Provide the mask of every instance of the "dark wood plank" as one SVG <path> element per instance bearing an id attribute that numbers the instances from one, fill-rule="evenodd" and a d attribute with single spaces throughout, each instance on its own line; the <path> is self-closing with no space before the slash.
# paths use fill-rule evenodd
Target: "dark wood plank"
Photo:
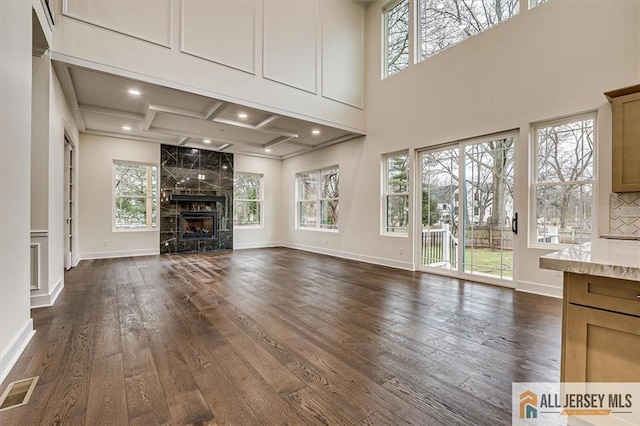
<path id="1" fill-rule="evenodd" d="M 0 413 L 0 424 L 158 424 L 246 425 L 279 424 L 398 424 L 508 424 L 511 420 L 511 382 L 559 380 L 561 301 L 503 288 L 333 258 L 289 249 L 278 248 L 210 253 L 83 261 L 65 275 L 65 287 L 55 306 L 31 311 L 37 333 L 0 389 L 5 389 L 9 381 L 40 374 L 41 380 L 29 405 Z"/>
<path id="2" fill-rule="evenodd" d="M 124 380 L 122 354 L 115 354 L 94 359 L 91 372 L 91 380 L 88 393 L 88 403 L 86 419 L 85 423 L 90 425 L 111 424 L 124 424 L 128 422 L 128 417 Z"/>

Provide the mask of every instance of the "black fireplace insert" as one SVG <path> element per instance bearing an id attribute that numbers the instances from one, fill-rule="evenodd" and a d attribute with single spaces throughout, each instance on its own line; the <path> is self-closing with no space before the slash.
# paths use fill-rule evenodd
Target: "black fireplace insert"
<path id="1" fill-rule="evenodd" d="M 180 213 L 179 236 L 180 239 L 208 239 L 217 238 L 217 212 L 185 211 Z"/>

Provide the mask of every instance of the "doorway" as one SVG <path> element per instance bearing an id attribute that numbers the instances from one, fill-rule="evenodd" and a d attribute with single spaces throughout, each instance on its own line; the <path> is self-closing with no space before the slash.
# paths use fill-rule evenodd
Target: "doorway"
<path id="1" fill-rule="evenodd" d="M 64 163 L 64 217 L 65 222 L 63 227 L 64 231 L 64 266 L 67 271 L 73 267 L 73 235 L 74 219 L 73 215 L 74 207 L 74 153 L 73 145 L 65 134 Z"/>
<path id="2" fill-rule="evenodd" d="M 517 231 L 517 215 L 514 211 L 514 146 L 516 139 L 516 133 L 509 133 L 456 143 L 442 147 L 420 151 L 418 155 L 418 167 L 420 176 L 421 226 L 417 227 L 420 234 L 417 239 L 420 258 L 419 267 L 426 271 L 462 277 L 472 275 L 474 280 L 495 283 L 512 287 L 514 278 L 514 235 Z"/>

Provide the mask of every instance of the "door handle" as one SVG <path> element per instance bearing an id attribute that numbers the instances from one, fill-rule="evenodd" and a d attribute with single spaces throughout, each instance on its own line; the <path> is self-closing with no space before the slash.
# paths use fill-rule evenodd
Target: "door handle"
<path id="1" fill-rule="evenodd" d="M 518 233 L 518 212 L 514 213 L 514 216 L 511 223 L 512 232 L 517 235 Z"/>

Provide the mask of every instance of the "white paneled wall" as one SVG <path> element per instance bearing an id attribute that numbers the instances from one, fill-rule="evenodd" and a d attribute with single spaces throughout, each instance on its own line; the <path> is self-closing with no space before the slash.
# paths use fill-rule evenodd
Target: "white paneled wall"
<path id="1" fill-rule="evenodd" d="M 258 3 L 251 1 L 204 1 L 182 0 L 181 27 L 181 51 L 198 57 L 242 71 L 255 74 L 256 25 L 256 15 L 258 8 Z"/>
<path id="2" fill-rule="evenodd" d="M 364 42 L 362 30 L 364 26 L 362 10 L 358 5 L 352 2 L 323 2 L 322 10 L 322 96 L 359 108 L 363 108 L 363 70 Z"/>
<path id="3" fill-rule="evenodd" d="M 264 77 L 315 94 L 317 90 L 316 76 L 317 60 L 317 34 L 318 6 L 316 2 L 295 1 L 266 2 L 264 13 Z"/>
<path id="4" fill-rule="evenodd" d="M 363 6 L 350 0 L 159 0 L 120 2 L 81 0 L 62 0 L 54 34 L 52 59 L 99 70 L 159 83 L 200 94 L 359 132 L 365 131 L 365 114 L 363 108 L 363 43 L 365 24 Z"/>
<path id="5" fill-rule="evenodd" d="M 136 0 L 124 2 L 95 1 L 87 0 L 74 0 L 72 1 L 64 1 L 64 14 L 68 16 L 90 24 L 118 32 L 163 46 L 171 47 L 171 29 L 172 15 L 171 0 Z"/>

